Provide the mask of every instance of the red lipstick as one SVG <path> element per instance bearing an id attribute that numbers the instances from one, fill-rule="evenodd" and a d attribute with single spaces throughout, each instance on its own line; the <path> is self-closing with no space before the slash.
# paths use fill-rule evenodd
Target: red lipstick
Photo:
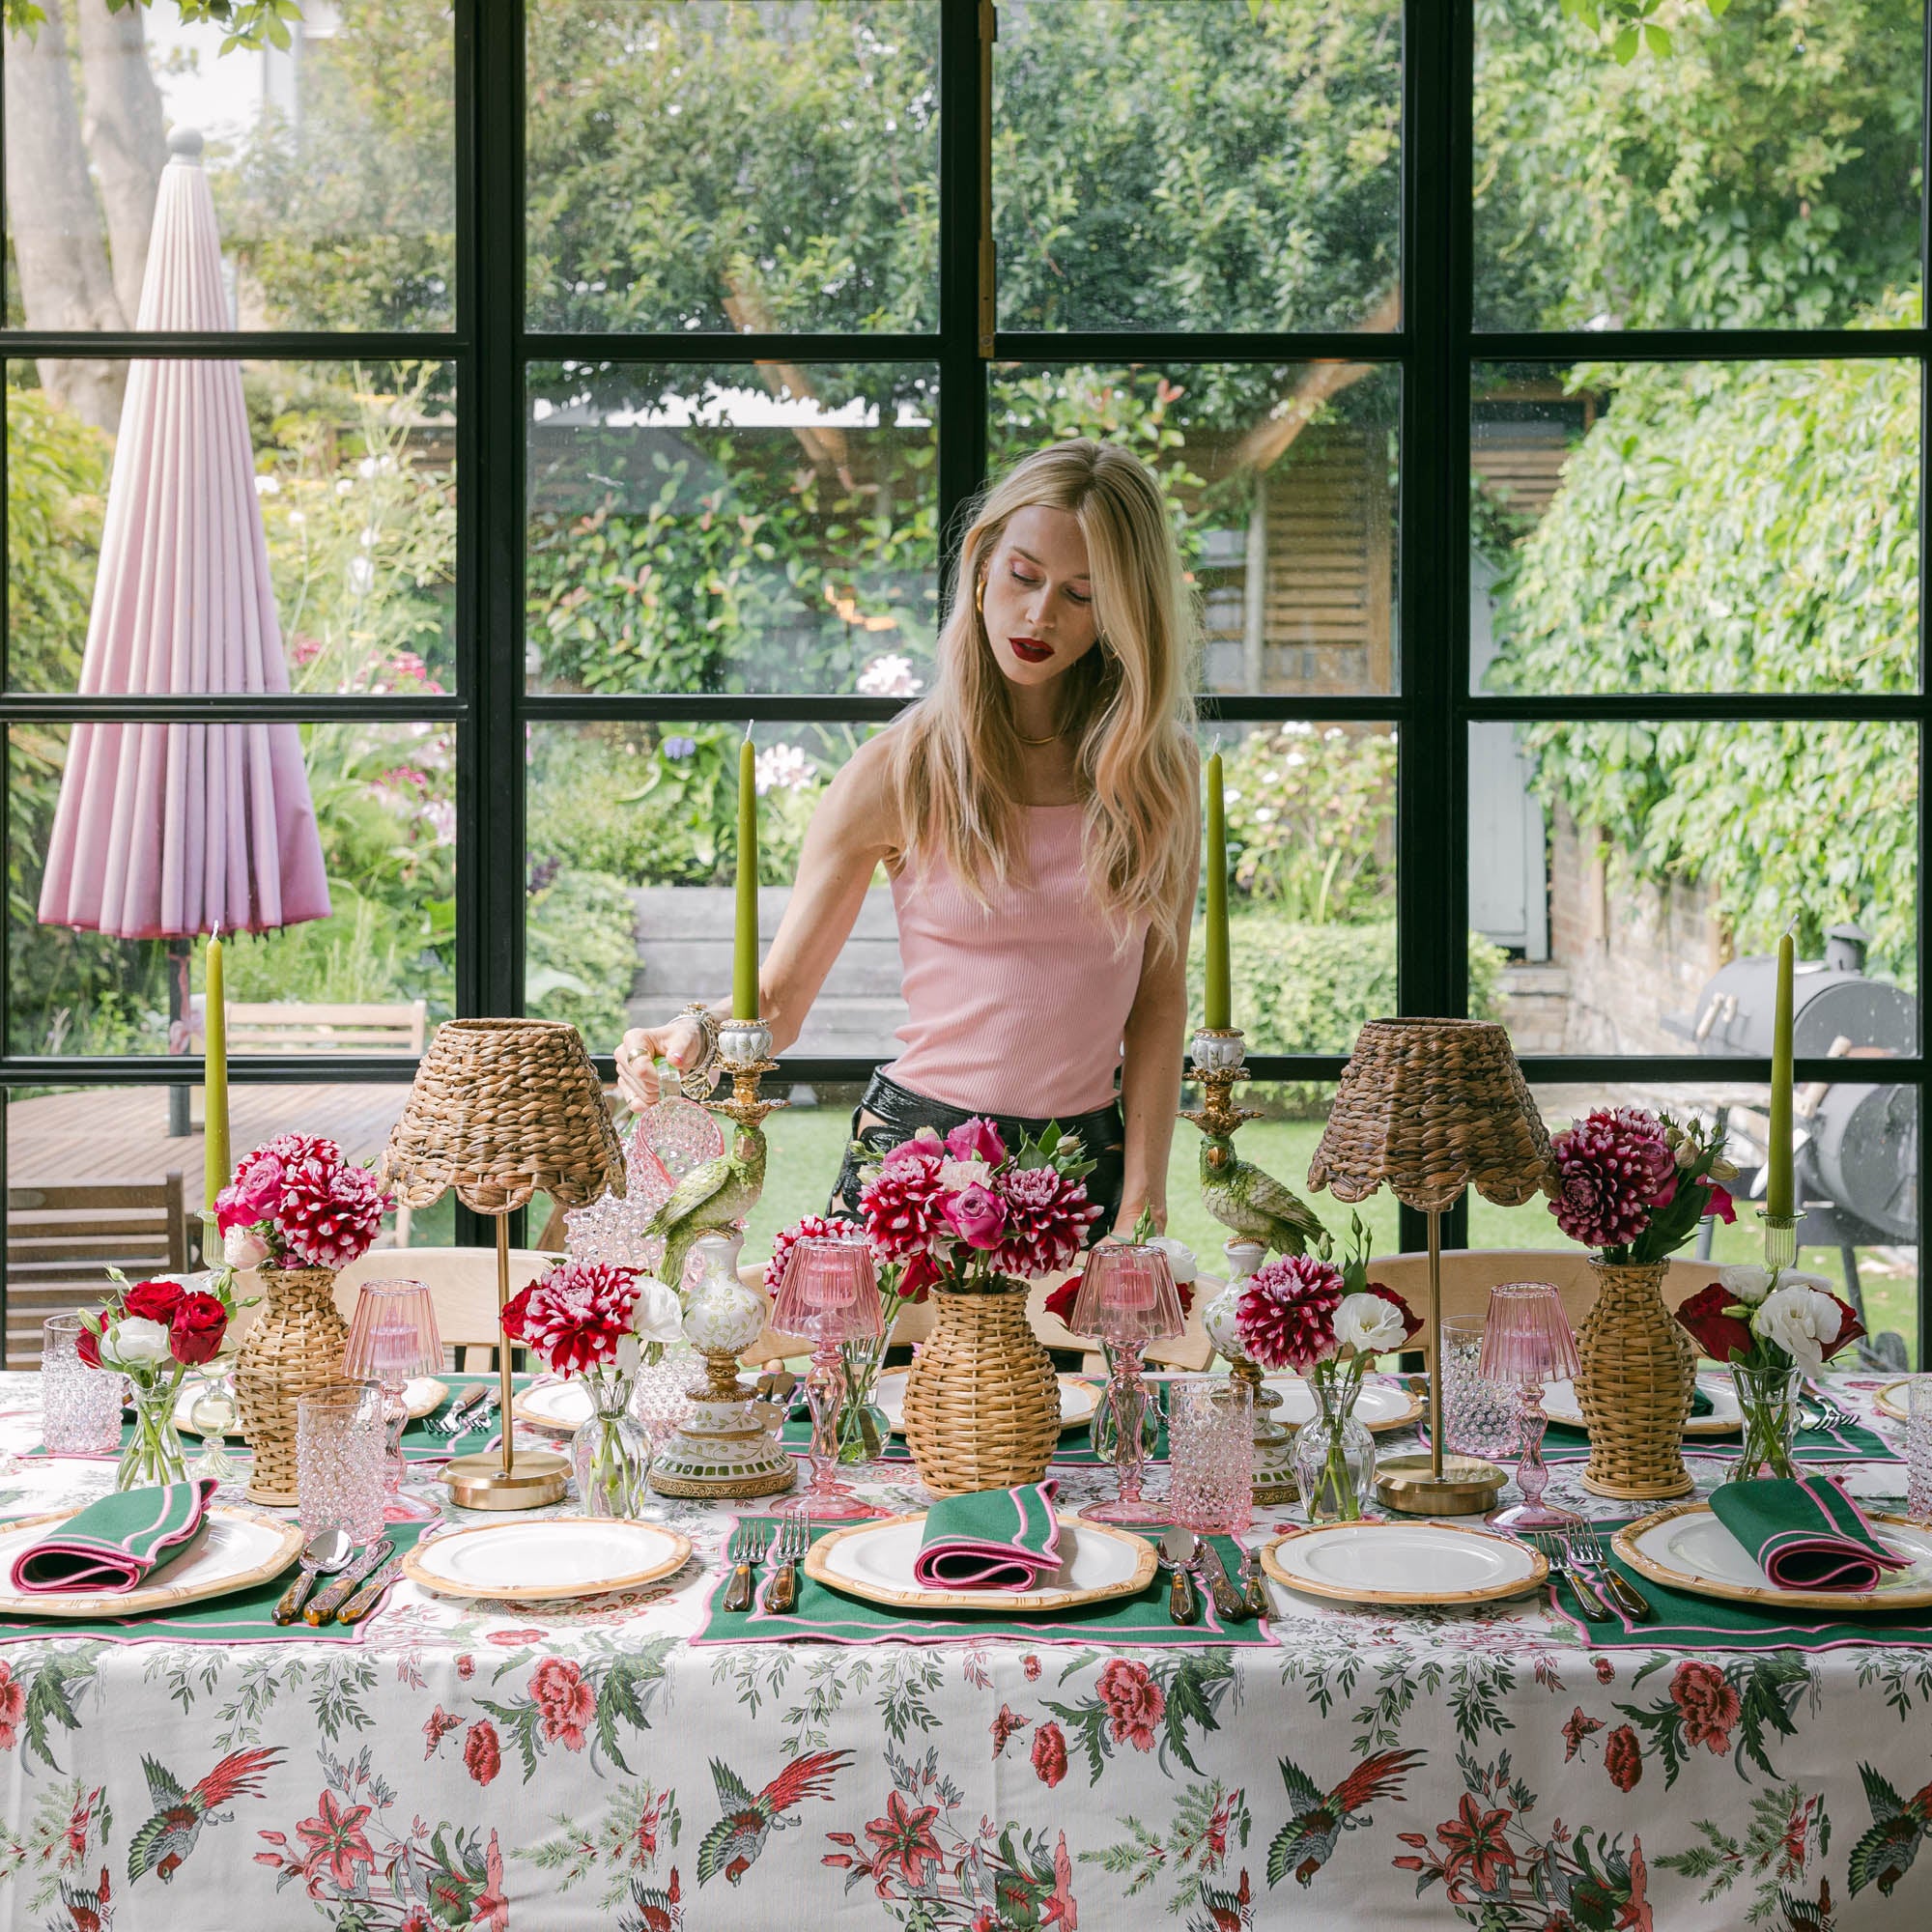
<path id="1" fill-rule="evenodd" d="M 1032 638 L 1017 637 L 1009 639 L 1011 650 L 1025 663 L 1041 664 L 1050 660 L 1054 654 L 1053 648 L 1042 641 Z"/>

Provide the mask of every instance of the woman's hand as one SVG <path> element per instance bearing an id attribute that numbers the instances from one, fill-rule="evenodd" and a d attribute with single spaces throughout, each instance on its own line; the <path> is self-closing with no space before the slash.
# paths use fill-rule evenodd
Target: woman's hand
<path id="1" fill-rule="evenodd" d="M 653 1061 L 662 1058 L 680 1073 L 696 1065 L 704 1048 L 703 1031 L 694 1016 L 686 1012 L 659 1028 L 634 1028 L 625 1033 L 615 1051 L 619 1091 L 635 1113 L 643 1113 L 658 1103 L 663 1089 Z"/>
<path id="2" fill-rule="evenodd" d="M 1151 1217 L 1153 1234 L 1165 1235 L 1169 1213 L 1165 1202 L 1123 1200 L 1109 1238 L 1129 1242 L 1134 1239 L 1134 1232 L 1144 1211 Z"/>

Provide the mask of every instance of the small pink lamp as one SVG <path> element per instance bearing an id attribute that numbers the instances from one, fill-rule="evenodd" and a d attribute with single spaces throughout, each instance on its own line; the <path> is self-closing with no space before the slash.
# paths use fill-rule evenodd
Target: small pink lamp
<path id="1" fill-rule="evenodd" d="M 848 1383 L 840 1346 L 848 1342 L 883 1339 L 884 1321 L 870 1246 L 863 1237 L 823 1236 L 799 1239 L 791 1248 L 770 1321 L 779 1333 L 808 1338 L 815 1345 L 806 1387 L 812 1420 L 810 1485 L 778 1513 L 805 1517 L 869 1518 L 890 1514 L 866 1503 L 833 1474 L 838 1456 L 837 1423 Z"/>
<path id="2" fill-rule="evenodd" d="M 1541 1406 L 1545 1381 L 1574 1378 L 1580 1368 L 1575 1342 L 1555 1287 L 1547 1283 L 1514 1283 L 1492 1287 L 1479 1367 L 1481 1377 L 1517 1384 L 1522 1434 L 1517 1480 L 1523 1501 L 1490 1513 L 1489 1522 L 1510 1530 L 1562 1527 L 1582 1520 L 1576 1513 L 1546 1506 L 1541 1499 L 1549 1474 L 1541 1451 L 1547 1421 Z"/>
<path id="3" fill-rule="evenodd" d="M 344 1373 L 349 1378 L 373 1380 L 381 1384 L 386 1441 L 384 1473 L 385 1521 L 412 1520 L 414 1515 L 401 1500 L 401 1488 L 406 1469 L 400 1440 L 407 1419 L 405 1386 L 412 1378 L 438 1374 L 443 1366 L 442 1349 L 430 1292 L 425 1283 L 394 1279 L 365 1282 L 361 1286 L 345 1350 Z"/>
<path id="4" fill-rule="evenodd" d="M 1078 1513 L 1089 1519 L 1125 1524 L 1166 1520 L 1163 1514 L 1141 1499 L 1141 1482 L 1148 1457 L 1142 1432 L 1150 1395 L 1142 1371 L 1142 1351 L 1151 1342 L 1176 1338 L 1183 1332 L 1184 1321 L 1166 1252 L 1151 1245 L 1104 1241 L 1091 1248 L 1068 1325 L 1074 1333 L 1097 1338 L 1106 1348 L 1111 1374 L 1100 1400 L 1112 1407 L 1118 1493 L 1114 1501 L 1086 1506 Z"/>

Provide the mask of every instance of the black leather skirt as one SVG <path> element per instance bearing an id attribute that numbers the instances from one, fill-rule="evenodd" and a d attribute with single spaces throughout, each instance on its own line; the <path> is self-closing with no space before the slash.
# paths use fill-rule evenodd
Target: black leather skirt
<path id="1" fill-rule="evenodd" d="M 852 1119 L 852 1137 L 827 1211 L 832 1215 L 858 1219 L 859 1168 L 928 1125 L 944 1135 L 976 1115 L 903 1088 L 882 1071 L 875 1071 Z M 1078 1134 L 1094 1167 L 1085 1180 L 1089 1196 L 1103 1211 L 1089 1229 L 1089 1244 L 1112 1231 L 1121 1204 L 1123 1182 L 1123 1122 L 1118 1102 L 1102 1109 L 1058 1121 L 1064 1133 Z M 1023 1132 L 1037 1138 L 1050 1122 L 1047 1119 L 991 1116 L 1009 1148 L 1017 1148 Z"/>

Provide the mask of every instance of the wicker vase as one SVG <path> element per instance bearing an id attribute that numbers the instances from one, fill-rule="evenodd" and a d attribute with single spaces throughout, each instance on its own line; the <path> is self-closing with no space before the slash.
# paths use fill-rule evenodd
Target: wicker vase
<path id="1" fill-rule="evenodd" d="M 293 1506 L 297 1501 L 297 1403 L 300 1394 L 342 1378 L 348 1328 L 332 1305 L 334 1271 L 321 1268 L 277 1269 L 264 1266 L 259 1272 L 266 1304 L 248 1333 L 237 1360 L 235 1381 L 242 1431 L 253 1454 L 252 1475 L 245 1493 L 250 1500 L 273 1506 Z"/>
<path id="2" fill-rule="evenodd" d="M 904 1399 L 905 1433 L 911 1456 L 923 1484 L 936 1494 L 952 1494 L 1038 1482 L 1043 1475 L 1060 1434 L 1060 1397 L 1051 1360 L 1030 1328 L 1025 1284 L 1016 1282 L 980 1293 L 934 1290 L 935 1327 L 911 1367 Z"/>
<path id="3" fill-rule="evenodd" d="M 1593 1260 L 1590 1264 L 1598 1285 L 1597 1297 L 1577 1338 L 1581 1368 L 1575 1384 L 1590 1440 L 1590 1455 L 1581 1482 L 1594 1493 L 1621 1499 L 1661 1499 L 1690 1493 L 1694 1486 L 1682 1458 L 1682 1432 L 1693 1393 L 1695 1353 L 1692 1345 L 1662 1299 L 1667 1262 L 1617 1266 Z"/>

